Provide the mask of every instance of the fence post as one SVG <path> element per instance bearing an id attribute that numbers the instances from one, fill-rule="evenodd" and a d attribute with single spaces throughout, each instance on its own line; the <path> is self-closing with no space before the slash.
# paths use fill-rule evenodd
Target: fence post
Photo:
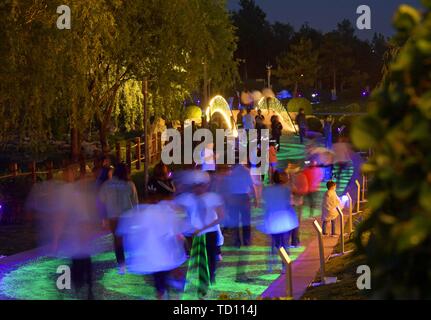
<path id="1" fill-rule="evenodd" d="M 17 177 L 18 173 L 18 164 L 16 163 L 11 163 L 10 166 L 10 171 L 13 177 Z"/>
<path id="2" fill-rule="evenodd" d="M 158 151 L 158 159 L 161 160 L 162 148 L 163 148 L 162 141 L 162 133 L 160 132 L 159 131 L 157 135 Z"/>
<path id="3" fill-rule="evenodd" d="M 360 201 L 361 193 L 361 188 L 360 184 L 358 180 L 355 181 L 357 188 L 357 213 L 361 212 L 360 211 L 360 207 L 361 199 Z"/>
<path id="4" fill-rule="evenodd" d="M 318 236 L 319 246 L 320 264 L 321 284 L 325 284 L 325 256 L 324 251 L 323 236 L 323 232 L 321 227 L 318 221 L 316 219 L 313 224 Z"/>
<path id="5" fill-rule="evenodd" d="M 349 232 L 352 233 L 353 231 L 353 201 L 350 195 L 350 193 L 347 193 L 347 196 L 349 200 Z"/>
<path id="6" fill-rule="evenodd" d="M 186 140 L 185 133 L 185 124 L 183 120 L 181 123 L 181 156 L 182 154 L 181 162 L 184 164 L 186 160 L 185 149 L 185 138 Z M 194 149 L 194 146 L 193 147 Z"/>
<path id="7" fill-rule="evenodd" d="M 157 149 L 157 136 L 153 133 L 151 136 L 151 164 L 154 164 L 156 160 L 157 154 L 156 155 Z"/>
<path id="8" fill-rule="evenodd" d="M 338 206 L 337 209 L 340 219 L 340 225 L 341 243 L 341 255 L 344 255 L 345 251 L 344 231 L 344 215 L 342 211 Z"/>
<path id="9" fill-rule="evenodd" d="M 53 178 L 53 163 L 54 162 L 50 161 L 48 162 L 47 163 L 47 180 L 52 180 Z"/>
<path id="10" fill-rule="evenodd" d="M 31 173 L 31 180 L 32 184 L 35 184 L 37 180 L 36 171 L 36 163 L 37 162 L 33 161 L 29 164 L 29 166 Z"/>
<path id="11" fill-rule="evenodd" d="M 80 177 L 83 178 L 86 176 L 86 162 L 85 155 L 83 154 L 81 154 L 79 158 L 80 172 Z"/>
<path id="12" fill-rule="evenodd" d="M 142 159 L 141 152 L 141 141 L 140 137 L 138 137 L 135 139 L 136 147 L 136 156 L 137 160 L 136 165 L 136 170 L 140 170 L 141 168 L 141 163 Z"/>
<path id="13" fill-rule="evenodd" d="M 126 148 L 126 163 L 130 172 L 131 168 L 131 164 L 132 166 L 131 161 L 132 163 L 131 156 L 131 142 L 129 141 L 127 141 Z"/>
<path id="14" fill-rule="evenodd" d="M 293 282 L 292 265 L 292 261 L 289 256 L 284 247 L 279 248 L 279 254 L 286 268 L 286 297 L 288 298 L 292 298 L 293 300 Z"/>
<path id="15" fill-rule="evenodd" d="M 365 174 L 363 174 L 362 179 L 362 202 L 366 202 L 366 194 L 367 182 L 367 178 Z"/>
<path id="16" fill-rule="evenodd" d="M 119 164 L 121 163 L 121 145 L 118 141 L 115 145 L 116 153 L 116 163 Z"/>

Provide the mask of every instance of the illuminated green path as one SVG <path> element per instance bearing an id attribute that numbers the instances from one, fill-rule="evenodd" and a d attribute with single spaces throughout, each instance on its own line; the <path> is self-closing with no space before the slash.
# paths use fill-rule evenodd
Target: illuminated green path
<path id="1" fill-rule="evenodd" d="M 281 139 L 281 149 L 277 155 L 278 161 L 278 169 L 284 171 L 289 163 L 300 163 L 306 158 L 305 146 L 299 144 L 299 137 L 295 136 L 283 136 Z M 352 164 L 349 168 L 342 172 L 340 184 L 337 188 L 337 193 L 341 196 L 348 184 L 353 174 L 353 168 Z M 321 210 L 315 208 L 312 210 L 309 208 L 307 199 L 305 199 L 305 205 L 303 211 L 303 217 L 306 218 L 319 217 L 321 214 Z M 327 191 L 326 184 L 327 181 L 322 181 L 320 187 L 319 194 L 316 196 L 315 203 L 319 208 L 323 198 L 324 193 Z M 334 172 L 337 172 L 338 168 L 336 165 L 334 168 Z"/>
<path id="2" fill-rule="evenodd" d="M 208 299 L 218 299 L 222 297 L 241 299 L 256 299 L 280 274 L 281 265 L 279 261 L 272 272 L 268 272 L 269 246 L 269 237 L 260 233 L 253 226 L 252 239 L 253 247 L 239 250 L 229 246 L 234 238 L 229 233 L 225 234 L 226 247 L 223 247 L 223 261 L 218 265 L 216 285 L 210 289 Z M 29 261 L 9 272 L 0 281 L 0 296 L 12 299 L 36 299 L 49 300 L 76 299 L 77 297 L 71 292 L 64 293 L 57 290 L 56 285 L 58 266 L 68 264 L 67 260 L 41 258 L 34 261 Z M 122 300 L 145 299 L 156 299 L 151 276 L 141 276 L 127 274 L 123 276 L 118 275 L 116 266 L 114 253 L 110 251 L 93 257 L 94 269 L 94 290 L 96 299 Z M 297 137 L 283 137 L 282 144 L 282 149 L 279 155 L 279 161 L 280 169 L 286 167 L 289 161 L 299 161 L 304 159 L 304 147 L 296 144 Z M 311 211 L 305 206 L 304 211 L 304 219 L 321 216 L 320 209 Z M 254 226 L 262 220 L 262 209 L 254 209 L 252 219 Z M 340 190 L 344 189 L 353 173 L 351 169 L 343 175 Z M 309 230 L 303 230 L 301 237 L 302 242 L 306 244 L 313 234 Z M 291 249 L 292 258 L 296 259 L 306 248 Z M 237 272 L 242 276 L 251 279 L 251 281 L 241 282 L 236 282 Z M 173 292 L 170 299 L 179 299 L 184 298 L 178 293 Z M 107 249 L 111 247 L 111 237 L 104 239 Z M 325 190 L 325 186 L 323 181 L 321 188 L 320 198 Z M 316 203 L 320 203 L 321 199 L 316 199 Z M 182 271 L 186 272 L 184 266 Z"/>
<path id="3" fill-rule="evenodd" d="M 268 247 L 254 246 L 246 249 L 241 249 L 240 253 L 235 248 L 225 247 L 223 251 L 225 259 L 219 265 L 217 276 L 217 284 L 210 290 L 208 299 L 218 299 L 223 295 L 240 298 L 244 297 L 255 299 L 280 275 L 281 265 L 277 264 L 273 272 L 268 272 L 267 268 L 268 258 Z M 57 276 L 56 271 L 58 266 L 67 264 L 67 260 L 42 258 L 38 260 L 26 263 L 19 268 L 7 274 L 0 283 L 0 294 L 12 299 L 51 300 L 76 299 L 73 293 L 63 293 L 57 290 L 56 285 Z M 131 300 L 136 299 L 156 299 L 151 276 L 144 276 L 127 274 L 123 276 L 118 275 L 114 256 L 112 252 L 100 254 L 93 258 L 95 273 L 95 299 Z M 251 282 L 235 282 L 238 269 L 240 274 L 254 280 Z M 305 248 L 299 248 L 291 252 L 294 260 Z M 180 294 L 174 292 L 172 298 L 177 299 L 182 298 Z M 236 268 L 240 259 L 240 268 Z"/>

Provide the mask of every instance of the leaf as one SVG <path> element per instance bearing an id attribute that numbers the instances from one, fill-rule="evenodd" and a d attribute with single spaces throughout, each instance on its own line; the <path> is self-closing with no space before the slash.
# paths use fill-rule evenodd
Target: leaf
<path id="1" fill-rule="evenodd" d="M 421 18 L 421 14 L 414 8 L 408 5 L 401 5 L 398 11 L 395 16 L 394 21 L 394 26 L 398 29 L 404 31 L 409 31 L 413 28 L 420 22 Z"/>
<path id="2" fill-rule="evenodd" d="M 419 99 L 419 100 L 417 104 L 418 106 L 418 107 L 425 116 L 426 118 L 431 119 L 431 91 L 426 93 Z"/>
<path id="3" fill-rule="evenodd" d="M 382 135 L 380 129 L 380 123 L 370 116 L 366 116 L 368 117 L 361 118 L 354 122 L 352 129 L 351 136 L 352 134 L 352 140 L 355 146 L 360 149 L 366 150 L 374 147 L 381 138 Z"/>
<path id="4" fill-rule="evenodd" d="M 431 211 L 431 185 L 427 183 L 424 183 L 421 188 L 419 196 L 419 202 L 422 208 L 428 211 Z"/>

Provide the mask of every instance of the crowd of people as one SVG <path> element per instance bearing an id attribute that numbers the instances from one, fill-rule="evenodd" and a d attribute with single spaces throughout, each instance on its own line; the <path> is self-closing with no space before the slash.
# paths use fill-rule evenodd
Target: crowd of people
<path id="1" fill-rule="evenodd" d="M 73 279 L 76 289 L 88 285 L 88 297 L 92 298 L 92 257 L 97 251 L 95 239 L 101 236 L 100 226 L 107 232 L 111 233 L 119 276 L 129 273 L 153 276 L 158 299 L 165 298 L 169 287 L 175 283 L 182 291 L 195 289 L 198 298 L 205 298 L 211 285 L 217 282 L 217 265 L 223 258 L 223 247 L 226 235 L 230 234 L 231 245 L 239 249 L 252 246 L 254 230 L 267 234 L 271 240 L 271 255 L 269 267 L 272 271 L 276 250 L 282 247 L 288 249 L 302 245 L 300 233 L 304 207 L 307 202 L 311 210 L 319 208 L 316 195 L 325 179 L 325 169 L 319 164 L 319 158 L 310 151 L 305 167 L 291 162 L 286 168 L 280 168 L 277 159 L 283 127 L 276 116 L 272 121 L 269 157 L 269 184 L 265 185 L 261 172 L 255 173 L 253 164 L 239 164 L 228 167 L 217 167 L 214 146 L 209 145 L 202 151 L 202 167 L 173 172 L 163 162 L 156 165 L 148 185 L 149 198 L 140 203 L 136 186 L 131 180 L 128 167 L 122 163 L 112 167 L 108 158 L 102 157 L 95 165 L 92 176 L 80 178 L 74 165 L 68 166 L 64 172 L 63 181 L 52 181 L 36 185 L 28 200 L 27 208 L 41 214 L 41 226 L 54 254 L 71 259 Z M 329 179 L 321 208 L 324 234 L 327 235 L 327 224 L 332 223 L 331 236 L 335 235 L 335 220 L 338 216 L 336 207 L 344 207 L 336 192 L 337 183 Z M 264 117 L 260 112 L 254 118 L 249 111 L 243 118 L 243 124 L 245 129 L 264 128 Z M 345 153 L 336 160 L 345 165 L 348 155 L 346 141 L 337 147 Z M 263 215 L 259 221 L 252 218 L 252 208 L 263 208 Z M 197 283 L 186 283 L 192 271 L 198 274 Z M 243 270 L 238 268 L 236 281 L 242 281 Z M 186 266 L 186 273 L 178 273 L 179 268 Z"/>

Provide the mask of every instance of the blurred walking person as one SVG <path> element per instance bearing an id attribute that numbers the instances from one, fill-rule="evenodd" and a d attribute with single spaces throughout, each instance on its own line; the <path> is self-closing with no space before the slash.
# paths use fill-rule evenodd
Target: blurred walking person
<path id="1" fill-rule="evenodd" d="M 135 184 L 130 179 L 127 166 L 123 163 L 118 165 L 115 169 L 113 178 L 102 185 L 99 196 L 100 200 L 105 207 L 106 216 L 104 220 L 104 226 L 109 228 L 114 238 L 114 246 L 116 258 L 119 268 L 119 274 L 125 274 L 125 260 L 123 240 L 122 236 L 117 234 L 118 223 L 121 216 L 138 204 L 138 197 Z"/>
<path id="2" fill-rule="evenodd" d="M 256 125 L 256 121 L 254 117 L 253 117 L 251 113 L 252 109 L 248 107 L 247 112 L 243 117 L 243 128 L 248 132 L 251 130 L 255 129 Z"/>
<path id="3" fill-rule="evenodd" d="M 224 219 L 224 203 L 222 198 L 216 193 L 209 191 L 211 179 L 208 173 L 200 171 L 193 171 L 187 173 L 184 177 L 184 181 L 189 187 L 191 191 L 184 193 L 176 198 L 175 203 L 187 212 L 189 229 L 192 230 L 193 234 L 191 253 L 187 278 L 187 287 L 194 287 L 193 278 L 197 273 L 198 279 L 196 285 L 198 288 L 198 297 L 202 298 L 206 296 L 210 284 L 215 284 L 217 263 L 218 257 L 220 253 L 220 247 L 223 243 L 221 232 L 220 224 Z"/>
<path id="4" fill-rule="evenodd" d="M 297 247 L 301 244 L 300 235 L 300 231 L 302 219 L 304 202 L 304 198 L 308 193 L 309 188 L 308 185 L 308 180 L 306 176 L 299 166 L 294 164 L 290 163 L 285 171 L 287 175 L 287 184 L 291 191 L 291 203 L 294 208 L 298 218 L 298 227 L 292 230 L 291 237 L 291 247 Z"/>
<path id="5" fill-rule="evenodd" d="M 334 123 L 334 119 L 329 115 L 327 115 L 324 120 L 324 130 L 325 144 L 325 148 L 330 149 L 332 149 L 333 141 L 333 136 L 332 132 Z"/>
<path id="6" fill-rule="evenodd" d="M 306 138 L 308 128 L 307 123 L 306 114 L 305 116 L 305 111 L 302 107 L 299 111 L 298 115 L 296 117 L 295 121 L 299 128 L 300 144 L 304 144 L 305 136 Z"/>
<path id="7" fill-rule="evenodd" d="M 321 183 L 324 177 L 324 170 L 317 165 L 317 161 L 312 160 L 309 165 L 305 168 L 303 172 L 307 179 L 308 183 L 308 193 L 307 195 L 310 215 L 313 216 L 313 211 L 316 207 L 316 198 L 320 189 Z"/>
<path id="8" fill-rule="evenodd" d="M 229 192 L 229 203 L 227 203 L 229 219 L 234 232 L 234 245 L 239 248 L 242 246 L 251 246 L 251 198 L 257 199 L 253 181 L 249 170 L 245 165 L 239 164 L 234 166 L 234 167 L 230 174 L 226 179 Z M 240 228 L 242 226 L 242 238 L 241 240 Z M 256 200 L 254 204 L 256 205 Z"/>
<path id="9" fill-rule="evenodd" d="M 202 171 L 207 172 L 210 174 L 212 174 L 216 172 L 216 162 L 217 156 L 214 152 L 214 143 L 208 143 L 205 147 L 201 152 L 202 170 Z"/>
<path id="10" fill-rule="evenodd" d="M 270 142 L 269 153 L 269 170 L 268 172 L 270 185 L 271 184 L 273 183 L 273 177 L 275 173 L 277 170 L 278 161 L 277 154 L 277 145 L 276 141 L 272 141 Z"/>
<path id="11" fill-rule="evenodd" d="M 172 174 L 169 170 L 168 166 L 166 166 L 162 161 L 155 166 L 153 174 L 148 184 L 148 190 L 153 198 L 166 199 L 172 197 L 176 191 L 175 185 L 172 178 Z"/>
<path id="12" fill-rule="evenodd" d="M 271 134 L 272 140 L 275 140 L 277 153 L 279 150 L 280 152 L 281 144 L 281 139 L 283 128 L 283 127 L 277 115 L 272 118 L 271 129 Z"/>
<path id="13" fill-rule="evenodd" d="M 63 170 L 64 183 L 57 185 L 57 189 L 48 197 L 53 197 L 53 201 L 58 202 L 55 206 L 57 212 L 52 216 L 53 220 L 48 222 L 52 228 L 49 232 L 52 232 L 52 251 L 57 257 L 70 259 L 71 275 L 71 281 L 76 294 L 79 298 L 83 296 L 90 300 L 94 299 L 93 290 L 93 274 L 92 255 L 96 254 L 94 244 L 98 234 L 98 227 L 100 222 L 96 205 L 96 180 L 84 178 L 77 180 L 78 174 L 78 170 L 76 166 L 72 165 Z M 83 291 L 86 285 L 87 290 Z"/>
<path id="14" fill-rule="evenodd" d="M 281 175 L 277 171 L 274 175 L 274 185 L 265 188 L 263 192 L 264 204 L 264 224 L 259 228 L 262 232 L 271 236 L 272 243 L 271 246 L 271 253 L 269 266 L 270 272 L 275 262 L 276 251 L 283 247 L 289 252 L 289 242 L 292 230 L 298 228 L 299 222 L 293 207 L 291 205 L 291 193 L 288 187 L 282 185 Z M 282 264 L 282 272 L 285 273 L 285 266 Z"/>
<path id="15" fill-rule="evenodd" d="M 123 215 L 116 233 L 124 238 L 124 244 L 127 255 L 127 264 L 128 272 L 134 274 L 143 275 L 152 274 L 158 300 L 169 298 L 169 286 L 174 283 L 170 279 L 171 274 L 186 262 L 187 258 L 184 246 L 184 236 L 181 234 L 185 231 L 186 225 L 185 221 L 176 212 L 175 207 L 172 202 L 163 200 L 156 204 L 144 205 L 139 205 Z"/>
<path id="16" fill-rule="evenodd" d="M 340 186 L 342 175 L 349 167 L 352 161 L 353 151 L 347 137 L 340 136 L 337 141 L 333 146 L 333 150 L 335 154 L 334 157 L 334 163 L 338 168 L 336 175 L 336 183 Z"/>

